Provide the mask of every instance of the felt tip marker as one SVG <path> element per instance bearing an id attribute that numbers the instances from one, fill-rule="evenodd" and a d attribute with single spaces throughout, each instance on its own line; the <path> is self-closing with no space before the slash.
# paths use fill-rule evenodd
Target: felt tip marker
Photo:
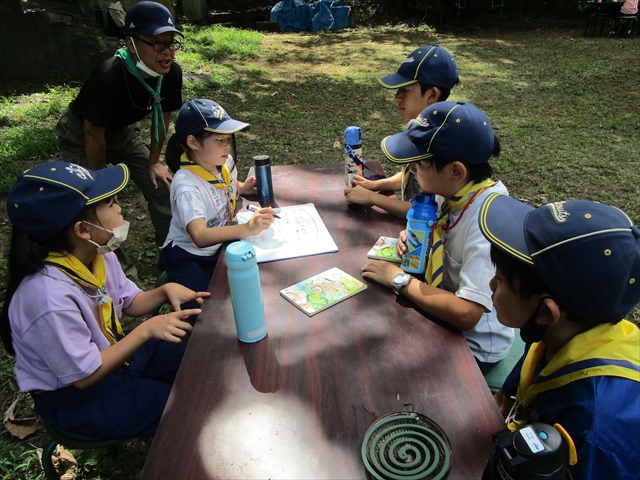
<path id="1" fill-rule="evenodd" d="M 247 206 L 247 210 L 253 212 L 255 212 L 259 210 L 259 208 L 252 204 L 250 204 Z M 276 214 L 277 215 L 273 215 L 274 218 L 281 219 L 281 217 Z"/>

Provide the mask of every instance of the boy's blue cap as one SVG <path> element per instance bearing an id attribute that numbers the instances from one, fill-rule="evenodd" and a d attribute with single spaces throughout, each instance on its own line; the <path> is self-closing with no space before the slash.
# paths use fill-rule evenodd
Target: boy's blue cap
<path id="1" fill-rule="evenodd" d="M 454 87 L 458 80 L 458 69 L 455 61 L 450 53 L 443 48 L 436 45 L 427 45 L 418 48 L 408 55 L 399 67 L 397 72 L 379 79 L 379 83 L 385 88 L 394 89 L 420 82 L 427 85 L 450 89 Z"/>
<path id="2" fill-rule="evenodd" d="M 208 99 L 191 99 L 183 104 L 178 113 L 175 122 L 176 138 L 180 143 L 184 143 L 189 135 L 196 135 L 205 130 L 211 132 L 221 134 L 230 134 L 249 129 L 249 124 L 232 119 L 218 103 Z"/>
<path id="3" fill-rule="evenodd" d="M 459 161 L 468 165 L 486 163 L 493 153 L 495 140 L 493 129 L 487 116 L 473 104 L 460 101 L 448 101 L 433 104 L 428 107 L 415 119 L 410 121 L 403 132 L 384 138 L 381 143 L 381 148 L 388 159 L 395 163 L 404 164 L 427 159 L 434 157 L 450 161 Z"/>
<path id="4" fill-rule="evenodd" d="M 181 32 L 175 28 L 170 11 L 163 5 L 159 3 L 150 1 L 144 1 L 134 5 L 126 12 L 124 30 L 129 33 L 136 32 L 150 36 L 154 36 L 169 32 L 173 32 L 183 36 Z"/>
<path id="5" fill-rule="evenodd" d="M 618 322 L 640 302 L 640 231 L 626 214 L 614 207 L 586 200 L 571 200 L 549 204 L 536 209 L 501 194 L 491 194 L 483 203 L 479 218 L 480 228 L 487 240 L 505 253 L 537 270 L 555 301 L 578 320 L 593 324 Z"/>
<path id="6" fill-rule="evenodd" d="M 120 164 L 96 171 L 92 171 L 75 164 L 57 161 L 39 165 L 19 174 L 18 178 L 11 188 L 7 197 L 7 211 L 12 224 L 24 231 L 36 240 L 45 240 L 64 230 L 82 211 L 86 207 L 115 195 L 125 187 L 129 179 L 129 171 L 127 166 Z"/>

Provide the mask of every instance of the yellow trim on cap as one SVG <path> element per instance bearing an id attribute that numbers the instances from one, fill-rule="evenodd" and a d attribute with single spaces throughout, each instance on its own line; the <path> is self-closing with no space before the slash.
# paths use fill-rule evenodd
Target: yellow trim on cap
<path id="1" fill-rule="evenodd" d="M 390 89 L 394 89 L 401 88 L 407 86 L 412 85 L 418 82 L 417 80 L 414 80 L 394 85 L 390 85 L 383 82 L 382 79 L 378 79 L 378 82 L 385 88 Z"/>
<path id="2" fill-rule="evenodd" d="M 510 255 L 530 265 L 534 265 L 533 261 L 531 257 L 515 249 L 498 238 L 491 233 L 486 222 L 488 208 L 492 201 L 499 196 L 503 196 L 503 194 L 497 193 L 491 193 L 483 203 L 479 214 L 481 231 L 486 236 L 490 243 L 494 244 Z"/>
<path id="3" fill-rule="evenodd" d="M 548 246 L 543 249 L 531 254 L 532 257 L 543 253 L 551 249 L 574 241 L 593 236 L 598 235 L 609 233 L 618 232 L 629 232 L 630 228 L 615 228 L 613 229 L 607 229 L 576 236 L 556 243 Z"/>
<path id="4" fill-rule="evenodd" d="M 210 132 L 218 134 L 231 134 L 236 133 L 243 130 L 249 126 L 249 124 L 244 124 L 244 125 L 237 128 L 233 130 L 226 130 L 224 131 L 215 129 L 208 127 L 204 128 L 204 130 Z"/>
<path id="5" fill-rule="evenodd" d="M 418 81 L 417 80 L 418 73 L 423 62 L 428 58 L 430 53 L 436 48 L 435 44 L 424 56 L 422 60 L 419 63 L 416 69 L 414 77 L 414 80 Z"/>
<path id="6" fill-rule="evenodd" d="M 398 164 L 412 163 L 418 161 L 425 160 L 434 156 L 432 155 L 434 154 L 428 153 L 414 157 L 412 157 L 405 159 L 400 159 L 393 156 L 389 152 L 386 148 L 386 138 L 384 138 L 381 143 L 381 148 L 383 152 L 387 157 L 391 161 Z"/>
<path id="7" fill-rule="evenodd" d="M 449 110 L 444 120 L 440 126 L 432 136 L 430 140 L 428 149 L 430 150 L 431 149 L 431 145 L 436 136 L 439 132 L 440 129 L 443 128 L 452 112 L 460 106 L 460 104 L 456 104 Z"/>
<path id="8" fill-rule="evenodd" d="M 104 194 L 95 198 L 91 199 L 87 202 L 87 206 L 101 201 L 110 197 L 114 195 L 123 189 L 124 189 L 128 182 L 129 178 L 129 169 L 122 164 L 118 164 L 113 167 L 109 168 L 120 167 L 124 173 L 124 177 L 122 182 L 119 186 Z"/>
<path id="9" fill-rule="evenodd" d="M 44 177 L 39 176 L 35 175 L 30 175 L 25 173 L 23 176 L 25 178 L 29 178 L 36 179 L 44 181 L 55 184 L 61 185 L 75 191 L 80 195 L 86 199 L 89 200 L 89 196 L 88 198 L 84 193 L 77 189 L 63 182 Z"/>

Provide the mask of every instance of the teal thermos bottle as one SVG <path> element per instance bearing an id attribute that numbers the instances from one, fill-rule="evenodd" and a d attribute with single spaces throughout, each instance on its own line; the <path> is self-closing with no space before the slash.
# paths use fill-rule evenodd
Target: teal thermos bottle
<path id="1" fill-rule="evenodd" d="M 417 274 L 424 274 L 428 260 L 429 240 L 432 228 L 435 224 L 437 220 L 437 216 L 438 206 L 434 195 L 422 194 L 418 194 L 411 200 L 412 206 L 407 214 L 407 223 L 406 232 L 407 240 L 406 245 L 407 249 L 402 258 L 401 268 L 406 272 Z"/>
<path id="2" fill-rule="evenodd" d="M 227 272 L 238 339 L 243 342 L 254 343 L 264 338 L 267 334 L 261 285 L 255 250 L 250 243 L 243 241 L 238 241 L 230 244 L 226 250 L 226 256 Z"/>

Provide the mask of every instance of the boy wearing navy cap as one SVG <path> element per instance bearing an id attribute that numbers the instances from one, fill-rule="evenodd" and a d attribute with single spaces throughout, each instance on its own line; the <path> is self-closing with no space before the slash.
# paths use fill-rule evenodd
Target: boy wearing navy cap
<path id="1" fill-rule="evenodd" d="M 640 466 L 636 439 L 640 430 L 640 333 L 635 325 L 623 319 L 640 301 L 640 231 L 622 211 L 610 206 L 584 200 L 572 200 L 549 204 L 536 209 L 502 195 L 491 195 L 484 201 L 479 218 L 480 229 L 491 244 L 491 256 L 496 268 L 496 275 L 491 281 L 494 303 L 500 323 L 521 330 L 521 336 L 530 345 L 495 397 L 510 429 L 534 422 L 552 424 L 559 423 L 570 435 L 577 454 L 577 464 L 569 467 L 574 480 L 625 479 L 639 478 Z"/>
<path id="2" fill-rule="evenodd" d="M 487 116 L 470 103 L 449 101 L 436 103 L 426 108 L 403 132 L 383 139 L 381 147 L 384 153 L 392 162 L 410 166 L 423 192 L 434 193 L 440 206 L 430 241 L 430 254 L 424 283 L 389 262 L 377 261 L 363 266 L 363 277 L 372 279 L 408 298 L 427 314 L 453 325 L 461 330 L 481 370 L 486 373 L 506 356 L 513 339 L 513 332 L 499 323 L 493 310 L 489 282 L 495 273 L 489 257 L 490 246 L 479 230 L 477 218 L 482 200 L 494 192 L 508 194 L 505 185 L 490 180 L 492 170 L 488 162 L 491 156 L 499 154 L 500 147 Z M 406 249 L 406 231 L 401 231 L 396 252 L 401 257 Z"/>
<path id="3" fill-rule="evenodd" d="M 451 90 L 458 82 L 458 70 L 454 59 L 448 51 L 437 45 L 426 45 L 416 49 L 406 57 L 399 67 L 397 72 L 379 79 L 379 83 L 386 89 L 397 89 L 395 99 L 400 113 L 404 120 L 408 121 L 417 117 L 427 106 L 440 101 L 445 101 L 449 96 Z M 346 188 L 344 192 L 347 204 L 374 205 L 404 219 L 411 206 L 410 200 L 421 190 L 409 168 L 403 167 L 402 171 L 391 177 L 378 180 L 370 180 L 358 175 L 354 176 L 355 188 Z M 400 191 L 401 199 L 379 194 L 378 191 Z"/>
<path id="4" fill-rule="evenodd" d="M 171 113 L 181 107 L 182 70 L 174 61 L 175 52 L 181 43 L 174 37 L 183 35 L 175 28 L 169 9 L 156 2 L 145 1 L 136 4 L 127 11 L 124 26 L 126 47 L 117 51 L 114 56 L 96 67 L 57 124 L 56 134 L 63 159 L 96 170 L 104 168 L 108 164 L 124 163 L 129 167 L 132 179 L 141 190 L 147 202 L 155 233 L 156 246 L 161 247 L 167 235 L 171 218 L 169 191 L 172 176 L 166 167 L 159 162 Z M 138 122 L 152 113 L 151 140 L 149 147 L 141 137 Z M 135 267 L 121 256 L 121 262 L 128 276 L 135 278 Z"/>

